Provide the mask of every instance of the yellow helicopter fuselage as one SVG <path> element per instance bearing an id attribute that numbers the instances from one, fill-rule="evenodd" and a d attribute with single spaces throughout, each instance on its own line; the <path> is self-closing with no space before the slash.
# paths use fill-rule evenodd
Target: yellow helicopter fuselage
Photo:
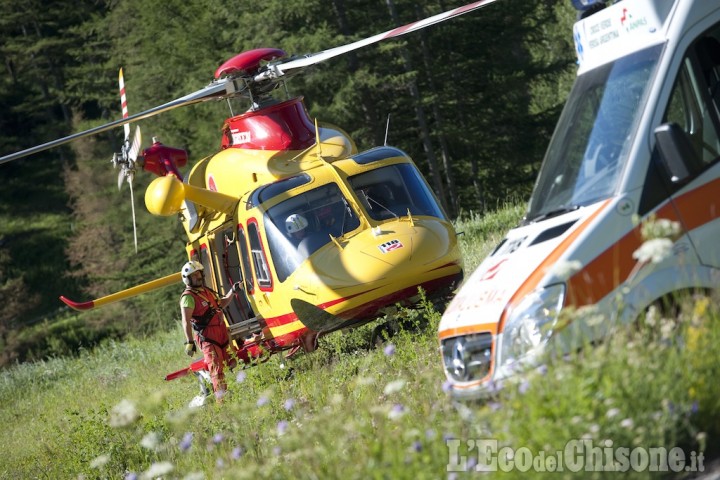
<path id="1" fill-rule="evenodd" d="M 145 202 L 152 213 L 165 215 L 179 212 L 188 235 L 188 257 L 204 263 L 207 283 L 221 293 L 240 280 L 246 285 L 244 295 L 238 295 L 228 315 L 228 325 L 249 323 L 235 339 L 239 349 L 244 343 L 238 338 L 261 332 L 270 349 L 295 346 L 305 336 L 314 336 L 374 319 L 396 304 L 412 305 L 418 301 L 420 288 L 431 298 L 449 294 L 462 278 L 462 262 L 454 230 L 411 158 L 393 147 L 379 147 L 360 153 L 346 133 L 332 125 L 321 125 L 303 141 L 287 140 L 291 144 L 305 148 L 280 150 L 249 148 L 228 143 L 223 150 L 196 163 L 184 185 L 171 176 L 158 178 L 148 189 Z M 294 110 L 283 118 L 303 118 L 304 108 L 299 98 L 278 105 L 277 110 Z M 302 216 L 306 225 L 299 239 L 286 230 L 286 222 L 293 214 Z M 244 120 L 255 116 L 248 114 L 229 120 L 225 131 L 241 125 L 252 132 Z M 234 139 L 251 138 L 236 133 Z M 304 120 L 304 130 L 312 129 Z"/>

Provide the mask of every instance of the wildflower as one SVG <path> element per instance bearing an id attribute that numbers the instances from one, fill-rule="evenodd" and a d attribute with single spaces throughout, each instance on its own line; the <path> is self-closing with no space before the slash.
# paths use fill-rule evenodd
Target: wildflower
<path id="1" fill-rule="evenodd" d="M 245 381 L 246 377 L 246 372 L 244 371 L 239 371 L 236 377 L 236 381 L 239 383 L 241 383 Z"/>
<path id="2" fill-rule="evenodd" d="M 655 220 L 651 219 L 651 220 L 644 222 L 641 228 L 641 235 L 643 239 L 647 240 L 663 238 L 673 239 L 678 237 L 681 232 L 681 228 L 679 222 L 675 222 L 667 219 L 662 218 Z"/>
<path id="3" fill-rule="evenodd" d="M 590 429 L 590 432 L 594 434 L 598 433 L 600 429 L 600 426 L 597 424 L 592 424 L 589 429 Z"/>
<path id="4" fill-rule="evenodd" d="M 140 416 L 134 403 L 128 400 L 124 399 L 111 409 L 109 424 L 113 427 L 123 427 L 129 425 L 137 420 Z"/>
<path id="5" fill-rule="evenodd" d="M 216 461 L 216 468 L 218 469 L 222 469 L 225 467 L 225 463 L 223 459 L 222 458 L 218 458 Z"/>
<path id="6" fill-rule="evenodd" d="M 153 431 L 145 435 L 142 439 L 140 443 L 141 446 L 149 450 L 156 450 L 160 442 L 161 438 L 159 433 Z"/>
<path id="7" fill-rule="evenodd" d="M 523 379 L 519 385 L 518 387 L 518 391 L 521 395 L 525 395 L 529 389 L 530 388 L 530 384 L 528 380 L 527 379 Z"/>
<path id="8" fill-rule="evenodd" d="M 502 404 L 499 402 L 491 401 L 487 403 L 489 404 L 488 405 L 492 412 L 493 411 L 497 411 L 502 408 Z"/>
<path id="9" fill-rule="evenodd" d="M 231 454 L 231 458 L 234 460 L 241 458 L 244 453 L 244 449 L 241 447 L 236 447 L 232 450 Z"/>
<path id="10" fill-rule="evenodd" d="M 443 392 L 448 393 L 452 390 L 452 384 L 449 380 L 445 380 L 447 381 L 443 382 L 442 387 Z"/>
<path id="11" fill-rule="evenodd" d="M 471 471 L 476 467 L 477 463 L 477 459 L 474 457 L 470 457 L 467 459 L 466 466 L 466 471 Z"/>
<path id="12" fill-rule="evenodd" d="M 418 453 L 422 451 L 422 443 L 419 441 L 414 441 L 411 447 L 412 451 Z"/>
<path id="13" fill-rule="evenodd" d="M 281 455 L 282 451 L 281 447 L 277 446 L 276 445 L 273 449 L 273 453 L 276 457 L 277 456 Z"/>
<path id="14" fill-rule="evenodd" d="M 257 402 L 257 406 L 260 407 L 264 406 L 265 405 L 269 402 L 269 398 L 265 395 L 261 395 L 258 399 Z"/>
<path id="15" fill-rule="evenodd" d="M 111 457 L 107 454 L 103 454 L 93 459 L 90 463 L 90 468 L 96 469 L 101 468 L 106 465 L 109 461 Z"/>
<path id="16" fill-rule="evenodd" d="M 548 369 L 547 365 L 543 364 L 541 365 L 539 365 L 536 369 L 537 373 L 538 373 L 543 376 L 547 374 L 548 370 Z"/>
<path id="17" fill-rule="evenodd" d="M 179 449 L 180 447 L 181 451 L 185 451 L 189 450 L 192 444 L 193 437 L 193 433 L 191 432 L 186 432 L 183 437 L 179 444 Z"/>
<path id="18" fill-rule="evenodd" d="M 283 420 L 281 420 L 277 425 L 277 430 L 279 435 L 283 435 L 285 434 L 287 430 L 289 425 L 287 421 Z"/>
<path id="19" fill-rule="evenodd" d="M 137 474 L 134 472 L 130 472 L 125 475 L 124 480 L 137 480 L 138 478 Z"/>
<path id="20" fill-rule="evenodd" d="M 631 428 L 634 426 L 634 423 L 632 419 L 630 418 L 625 418 L 620 422 L 620 426 L 630 429 Z"/>
<path id="21" fill-rule="evenodd" d="M 295 404 L 295 400 L 292 398 L 288 398 L 284 403 L 284 408 L 286 411 L 290 411 L 294 408 Z"/>
<path id="22" fill-rule="evenodd" d="M 617 408 L 612 408 L 607 411 L 606 416 L 608 418 L 613 418 L 619 414 L 620 412 L 621 411 Z"/>
<path id="23" fill-rule="evenodd" d="M 140 476 L 143 480 L 147 479 L 148 480 L 157 478 L 167 474 L 173 471 L 174 467 L 172 463 L 165 461 L 161 462 L 154 463 Z"/>
<path id="24" fill-rule="evenodd" d="M 390 343 L 386 345 L 384 349 L 384 353 L 386 356 L 390 356 L 394 355 L 395 351 L 395 345 L 391 343 Z"/>
<path id="25" fill-rule="evenodd" d="M 394 393 L 398 392 L 402 390 L 406 383 L 405 379 L 401 379 L 394 381 L 387 384 L 384 389 L 384 395 L 390 395 Z"/>
<path id="26" fill-rule="evenodd" d="M 437 434 L 437 432 L 433 429 L 427 429 L 425 433 L 425 435 L 426 439 L 431 440 L 435 438 Z"/>
<path id="27" fill-rule="evenodd" d="M 393 406 L 388 414 L 388 418 L 392 420 L 395 420 L 400 418 L 406 413 L 406 409 L 403 405 L 398 403 L 398 404 L 393 405 Z"/>
<path id="28" fill-rule="evenodd" d="M 570 261 L 564 261 L 556 263 L 551 272 L 562 280 L 566 280 L 576 273 L 581 270 L 582 266 L 581 262 L 577 260 Z"/>
<path id="29" fill-rule="evenodd" d="M 669 256 L 672 250 L 672 241 L 666 238 L 656 238 L 644 242 L 638 249 L 633 252 L 632 257 L 639 261 L 641 263 L 651 262 L 652 263 L 659 263 L 667 257 Z"/>
<path id="30" fill-rule="evenodd" d="M 697 400 L 694 400 L 691 406 L 690 413 L 693 414 L 697 413 L 699 410 L 699 405 Z"/>
<path id="31" fill-rule="evenodd" d="M 224 436 L 222 433 L 218 433 L 214 435 L 212 440 L 214 444 L 218 444 L 222 442 L 224 440 Z"/>

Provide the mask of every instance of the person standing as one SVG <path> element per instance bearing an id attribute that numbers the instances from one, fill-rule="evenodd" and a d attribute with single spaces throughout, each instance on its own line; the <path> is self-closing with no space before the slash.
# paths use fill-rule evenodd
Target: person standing
<path id="1" fill-rule="evenodd" d="M 181 275 L 186 287 L 180 298 L 180 306 L 182 318 L 182 324 L 185 336 L 185 351 L 188 356 L 192 356 L 197 352 L 196 342 L 202 352 L 211 377 L 214 392 L 217 398 L 222 398 L 227 388 L 223 369 L 232 362 L 228 350 L 230 338 L 223 317 L 222 310 L 230 303 L 233 293 L 243 287 L 237 282 L 225 296 L 221 298 L 204 284 L 203 265 L 197 261 L 189 261 L 181 268 Z"/>

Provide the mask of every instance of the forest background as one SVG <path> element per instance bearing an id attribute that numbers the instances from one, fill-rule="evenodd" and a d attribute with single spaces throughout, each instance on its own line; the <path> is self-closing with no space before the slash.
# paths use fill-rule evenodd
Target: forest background
<path id="1" fill-rule="evenodd" d="M 361 151 L 384 142 L 389 117 L 388 143 L 403 149 L 413 157 L 453 219 L 482 215 L 504 205 L 527 201 L 554 126 L 576 73 L 572 26 L 577 16 L 567 0 L 501 0 L 484 8 L 420 31 L 330 60 L 288 82 L 291 93 L 304 96 L 311 117 L 340 126 L 350 133 Z M 220 2 L 216 0 L 6 0 L 0 3 L 0 154 L 4 155 L 121 118 L 117 71 L 123 67 L 130 114 L 143 111 L 204 87 L 222 62 L 242 51 L 263 47 L 281 48 L 292 55 L 311 53 L 352 42 L 461 5 L 446 1 L 378 0 L 281 0 Z M 138 174 L 134 184 L 139 250 L 134 249 L 130 194 L 126 185 L 120 192 L 110 160 L 121 144 L 122 128 L 0 166 L 0 366 L 77 352 L 107 340 L 178 328 L 177 289 L 168 288 L 92 312 L 78 314 L 61 305 L 58 295 L 81 300 L 96 298 L 175 272 L 185 260 L 183 229 L 177 219 L 152 217 L 144 207 L 143 195 L 152 175 Z M 223 103 L 208 103 L 172 111 L 141 122 L 147 147 L 152 136 L 170 146 L 187 149 L 191 164 L 219 149 L 221 124 L 229 115 Z"/>

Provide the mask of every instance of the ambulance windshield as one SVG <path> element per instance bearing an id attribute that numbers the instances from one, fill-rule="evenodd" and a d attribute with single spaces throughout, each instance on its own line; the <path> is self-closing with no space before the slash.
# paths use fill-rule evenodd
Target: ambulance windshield
<path id="1" fill-rule="evenodd" d="M 531 198 L 525 222 L 539 221 L 608 198 L 617 192 L 622 172 L 627 163 L 627 157 L 652 77 L 662 50 L 662 45 L 656 45 L 587 72 L 578 77 L 568 99 L 550 144 Z"/>

